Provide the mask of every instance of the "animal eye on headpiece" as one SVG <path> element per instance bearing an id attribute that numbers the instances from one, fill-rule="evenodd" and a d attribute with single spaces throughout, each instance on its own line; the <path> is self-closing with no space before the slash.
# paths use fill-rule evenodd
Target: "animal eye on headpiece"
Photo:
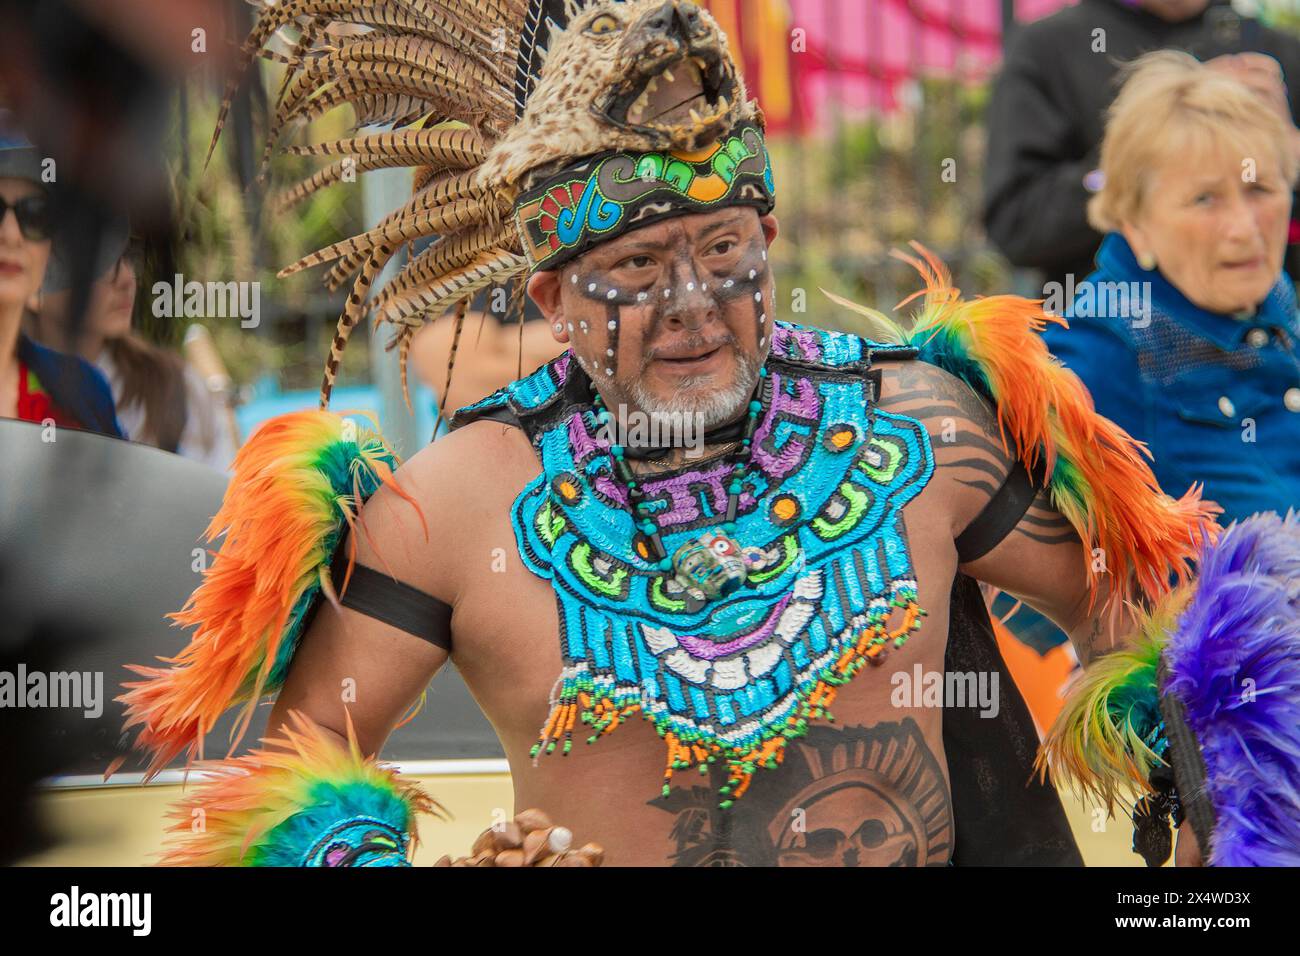
<path id="1" fill-rule="evenodd" d="M 595 18 L 588 26 L 585 32 L 598 36 L 606 35 L 620 31 L 622 29 L 622 25 L 618 18 L 611 14 L 606 13 Z"/>

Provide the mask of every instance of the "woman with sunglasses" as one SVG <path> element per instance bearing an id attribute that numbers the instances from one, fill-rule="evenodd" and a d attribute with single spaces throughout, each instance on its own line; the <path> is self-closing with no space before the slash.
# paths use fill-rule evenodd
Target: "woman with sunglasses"
<path id="1" fill-rule="evenodd" d="M 88 362 L 39 346 L 24 335 L 21 328 L 25 309 L 34 301 L 43 283 L 51 252 L 49 198 L 41 177 L 41 159 L 34 147 L 5 126 L 5 117 L 0 113 L 0 418 L 13 418 L 101 432 L 116 437 L 124 437 L 116 418 L 112 394 L 105 379 Z"/>
<path id="2" fill-rule="evenodd" d="M 199 461 L 221 470 L 228 468 L 237 451 L 236 435 L 228 404 L 181 354 L 154 343 L 132 329 L 137 311 L 149 306 L 139 302 L 138 290 L 146 259 L 141 243 L 128 237 L 129 227 L 124 221 L 110 226 L 110 248 L 123 251 L 93 282 L 75 339 L 70 331 L 71 292 L 66 271 L 57 255 L 46 277 L 29 329 L 42 343 L 76 352 L 103 374 L 111 388 L 119 419 L 132 440 Z M 190 338 L 201 326 L 187 332 L 187 352 Z"/>

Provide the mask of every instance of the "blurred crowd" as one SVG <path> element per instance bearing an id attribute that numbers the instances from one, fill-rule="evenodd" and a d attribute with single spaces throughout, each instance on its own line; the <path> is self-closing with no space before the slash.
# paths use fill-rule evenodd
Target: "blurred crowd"
<path id="1" fill-rule="evenodd" d="M 1300 155 L 1300 39 L 1240 15 L 1228 4 L 1196 0 L 1084 0 L 1012 34 L 987 116 L 989 149 L 983 217 L 989 237 L 1014 264 L 1040 270 L 1046 299 L 1059 301 L 1070 327 L 1053 327 L 1045 334 L 1052 352 L 1083 378 L 1100 410 L 1150 447 L 1162 488 L 1180 491 L 1197 482 L 1225 509 L 1225 520 L 1300 505 L 1300 338 L 1293 281 L 1300 272 L 1300 229 L 1294 199 Z"/>
<path id="2" fill-rule="evenodd" d="M 72 427 L 139 442 L 225 470 L 234 458 L 237 438 L 220 383 L 213 387 L 183 355 L 150 342 L 133 329 L 133 318 L 143 299 L 138 293 L 142 249 L 126 222 L 115 223 L 101 247 L 78 321 L 74 321 L 73 297 L 66 260 L 55 239 L 58 234 L 40 152 L 0 113 L 0 281 L 0 417 Z M 200 325 L 188 336 L 192 343 L 205 337 Z"/>

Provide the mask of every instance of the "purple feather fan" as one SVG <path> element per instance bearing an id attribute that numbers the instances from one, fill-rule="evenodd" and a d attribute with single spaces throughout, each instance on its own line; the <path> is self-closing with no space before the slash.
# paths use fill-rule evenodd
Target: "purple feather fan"
<path id="1" fill-rule="evenodd" d="M 1175 693 L 1186 705 L 1186 721 L 1200 744 L 1206 767 L 1207 791 L 1217 816 L 1209 863 L 1218 866 L 1300 866 L 1300 514 L 1291 511 L 1285 519 L 1269 512 L 1232 524 L 1202 556 L 1195 590 L 1163 654 L 1169 675 L 1164 691 Z"/>

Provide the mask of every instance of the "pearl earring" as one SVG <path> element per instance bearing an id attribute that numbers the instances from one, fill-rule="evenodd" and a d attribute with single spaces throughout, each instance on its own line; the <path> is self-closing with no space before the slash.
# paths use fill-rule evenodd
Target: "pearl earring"
<path id="1" fill-rule="evenodd" d="M 1141 268 L 1146 271 L 1153 271 L 1156 267 L 1156 259 L 1153 253 L 1147 252 L 1142 252 L 1137 258 L 1138 263 Z"/>
<path id="2" fill-rule="evenodd" d="M 554 331 L 558 334 L 562 333 L 564 329 L 564 325 L 558 322 L 554 324 Z"/>

